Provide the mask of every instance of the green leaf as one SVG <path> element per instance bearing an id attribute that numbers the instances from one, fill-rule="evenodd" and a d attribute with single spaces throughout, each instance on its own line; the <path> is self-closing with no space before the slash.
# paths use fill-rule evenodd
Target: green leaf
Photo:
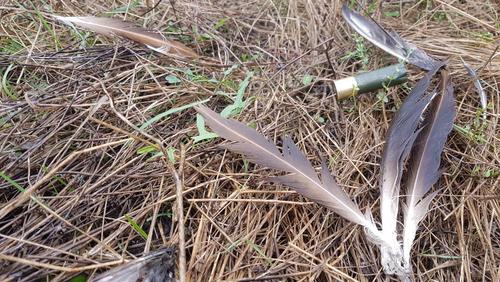
<path id="1" fill-rule="evenodd" d="M 159 114 L 148 120 L 140 126 L 140 129 L 144 129 L 156 122 L 171 115 L 172 114 L 194 107 L 194 106 L 208 102 L 211 99 L 205 99 L 205 100 L 194 102 L 189 104 L 174 108 L 168 110 L 160 114 Z"/>
<path id="2" fill-rule="evenodd" d="M 136 153 L 140 155 L 147 154 L 153 152 L 158 152 L 158 150 L 155 146 L 149 145 L 148 146 L 142 147 L 137 150 Z"/>
<path id="3" fill-rule="evenodd" d="M 174 152 L 175 154 L 176 149 L 172 147 L 169 147 L 167 150 L 167 156 L 168 160 L 172 163 L 175 163 L 175 156 Z"/>
<path id="4" fill-rule="evenodd" d="M 211 139 L 218 137 L 218 135 L 216 133 L 208 132 L 205 127 L 205 122 L 203 117 L 199 114 L 197 114 L 196 124 L 198 131 L 198 135 L 191 138 L 195 141 L 193 142 L 196 143 L 204 140 Z"/>
<path id="5" fill-rule="evenodd" d="M 379 91 L 377 94 L 377 97 L 378 101 L 385 103 L 389 102 L 387 94 L 383 91 Z"/>
<path id="6" fill-rule="evenodd" d="M 181 80 L 177 77 L 174 75 L 167 75 L 165 78 L 168 83 L 171 84 L 177 84 L 181 83 Z"/>
<path id="7" fill-rule="evenodd" d="M 225 118 L 231 117 L 238 114 L 243 110 L 245 106 L 245 102 L 243 98 L 245 91 L 249 84 L 250 80 L 254 74 L 253 72 L 247 72 L 245 79 L 240 83 L 236 96 L 235 96 L 233 104 L 227 106 L 221 111 L 220 115 Z M 207 131 L 205 127 L 205 122 L 203 117 L 198 113 L 196 121 L 196 125 L 198 130 L 198 135 L 193 137 L 192 137 L 195 143 L 199 142 L 204 140 L 211 139 L 218 137 L 218 135 L 214 133 Z"/>
<path id="8" fill-rule="evenodd" d="M 71 282 L 87 282 L 88 280 L 88 279 L 87 275 L 83 274 L 78 274 L 80 275 L 75 276 L 68 281 Z"/>
<path id="9" fill-rule="evenodd" d="M 125 217 L 128 222 L 132 227 L 140 236 L 146 240 L 147 240 L 148 235 L 142 228 L 129 214 L 125 214 Z"/>
<path id="10" fill-rule="evenodd" d="M 245 79 L 239 84 L 239 88 L 233 103 L 232 105 L 229 105 L 220 113 L 222 117 L 226 118 L 234 116 L 240 113 L 243 109 L 245 105 L 245 103 L 243 100 L 244 93 L 249 84 L 251 78 L 253 77 L 254 73 L 249 71 L 246 75 Z"/>
<path id="11" fill-rule="evenodd" d="M 3 172 L 5 171 L 0 171 L 0 177 L 1 177 L 6 181 L 13 186 L 18 190 L 21 192 L 25 192 L 25 189 L 23 187 L 10 177 Z"/>
<path id="12" fill-rule="evenodd" d="M 500 170 L 490 169 L 486 169 L 488 170 L 484 171 L 483 176 L 487 178 L 498 177 L 496 176 L 500 175 Z"/>
<path id="13" fill-rule="evenodd" d="M 324 117 L 320 116 L 319 115 L 316 119 L 317 122 L 323 124 L 324 124 L 326 120 L 325 119 Z"/>
<path id="14" fill-rule="evenodd" d="M 311 84 L 313 80 L 313 76 L 309 75 L 305 75 L 303 78 L 302 82 L 304 86 L 307 86 Z"/>
<path id="15" fill-rule="evenodd" d="M 216 30 L 217 30 L 225 25 L 225 23 L 231 18 L 227 17 L 225 18 L 221 18 L 223 19 L 218 20 L 216 24 L 214 24 L 213 29 Z"/>

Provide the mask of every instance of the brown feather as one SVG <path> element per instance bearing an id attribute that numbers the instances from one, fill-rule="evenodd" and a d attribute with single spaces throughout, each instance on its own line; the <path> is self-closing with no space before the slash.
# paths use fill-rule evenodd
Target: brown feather
<path id="1" fill-rule="evenodd" d="M 404 40 L 396 33 L 387 31 L 371 18 L 367 18 L 349 9 L 347 5 L 344 5 L 342 9 L 342 15 L 345 20 L 355 31 L 378 47 L 392 55 L 397 57 L 402 60 L 426 70 L 432 70 L 439 62 L 431 57 L 422 50 Z"/>
<path id="2" fill-rule="evenodd" d="M 235 143 L 225 146 L 229 149 L 243 154 L 251 161 L 267 167 L 289 173 L 287 175 L 269 178 L 271 181 L 280 183 L 291 187 L 304 196 L 331 209 L 348 220 L 366 227 L 375 234 L 378 232 L 374 224 L 364 216 L 357 206 L 351 201 L 347 195 L 333 180 L 325 165 L 323 168 L 321 182 L 314 169 L 306 158 L 299 150 L 290 138 L 284 138 L 283 143 L 283 152 L 281 153 L 276 146 L 255 130 L 239 122 L 223 118 L 218 114 L 203 106 L 199 106 L 195 108 L 205 119 L 210 128 L 222 137 L 235 142 Z"/>
<path id="3" fill-rule="evenodd" d="M 191 59 L 199 57 L 192 49 L 179 42 L 167 39 L 159 32 L 148 30 L 128 22 L 113 18 L 93 17 L 62 17 L 56 16 L 57 19 L 69 25 L 76 25 L 89 30 L 105 35 L 117 35 L 133 41 L 139 43 L 143 44 L 156 51 L 169 56 L 182 59 Z"/>
<path id="4" fill-rule="evenodd" d="M 418 133 L 417 128 L 422 114 L 432 98 L 432 94 L 427 93 L 432 78 L 435 74 L 444 64 L 438 64 L 421 79 L 414 88 L 404 102 L 393 120 L 387 134 L 381 165 L 381 210 L 382 226 L 388 234 L 396 232 L 396 226 L 399 202 L 400 182 L 402 172 L 402 165 L 404 160 L 408 154 Z"/>
<path id="5" fill-rule="evenodd" d="M 409 268 L 410 262 L 410 251 L 416 232 L 418 224 L 423 218 L 428 210 L 429 204 L 436 194 L 435 192 L 424 198 L 424 197 L 438 179 L 440 175 L 439 169 L 442 151 L 448 135 L 452 129 L 453 120 L 455 116 L 455 103 L 453 93 L 453 89 L 448 71 L 443 70 L 440 92 L 432 101 L 425 119 L 422 130 L 415 142 L 415 146 L 412 151 L 412 155 L 410 159 L 410 173 L 407 183 L 406 209 L 405 214 L 403 244 L 405 263 Z"/>

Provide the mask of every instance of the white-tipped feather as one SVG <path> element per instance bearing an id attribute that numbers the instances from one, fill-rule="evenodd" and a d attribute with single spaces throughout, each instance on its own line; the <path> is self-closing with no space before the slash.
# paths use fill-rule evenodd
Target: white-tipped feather
<path id="1" fill-rule="evenodd" d="M 222 137 L 236 143 L 224 146 L 233 151 L 244 154 L 251 161 L 263 165 L 270 168 L 287 172 L 287 175 L 269 178 L 270 181 L 280 183 L 293 188 L 302 195 L 331 209 L 343 217 L 368 229 L 374 234 L 378 235 L 378 231 L 373 222 L 371 222 L 349 198 L 345 192 L 336 184 L 325 165 L 322 168 L 322 179 L 320 180 L 314 169 L 306 158 L 295 145 L 290 138 L 285 137 L 283 140 L 283 148 L 281 153 L 276 146 L 255 130 L 237 121 L 226 119 L 204 106 L 199 106 L 195 108 L 205 119 L 210 128 Z"/>
<path id="2" fill-rule="evenodd" d="M 435 196 L 437 192 L 432 193 L 424 198 L 425 196 L 439 177 L 440 156 L 448 135 L 452 129 L 452 125 L 455 114 L 455 104 L 453 94 L 453 88 L 447 71 L 443 71 L 440 92 L 432 101 L 425 119 L 422 130 L 415 142 L 415 148 L 413 149 L 410 161 L 410 170 L 407 187 L 406 206 L 404 217 L 403 250 L 404 261 L 406 272 L 411 272 L 411 248 L 415 237 L 419 222 L 424 218 L 429 208 L 430 203 Z"/>
<path id="3" fill-rule="evenodd" d="M 399 241 L 397 237 L 398 212 L 399 208 L 400 182 L 402 176 L 403 164 L 408 155 L 419 132 L 417 128 L 422 115 L 434 95 L 428 92 L 432 77 L 442 67 L 442 63 L 431 70 L 418 82 L 404 102 L 392 122 L 387 134 L 381 165 L 380 205 L 382 226 L 382 232 L 387 241 L 391 242 L 390 248 L 381 252 L 381 259 L 384 271 L 389 274 L 393 274 L 404 273 L 403 260 L 403 256 Z"/>
<path id="4" fill-rule="evenodd" d="M 355 31 L 381 49 L 390 54 L 404 61 L 426 70 L 431 70 L 438 62 L 412 44 L 409 43 L 402 39 L 398 34 L 384 30 L 380 25 L 370 18 L 366 18 L 351 10 L 345 5 L 342 7 L 342 14 L 345 20 Z"/>
<path id="5" fill-rule="evenodd" d="M 469 75 L 472 79 L 477 92 L 480 98 L 480 103 L 482 108 L 484 112 L 483 114 L 484 118 L 486 116 L 487 104 L 487 97 L 483 87 L 479 78 L 477 75 L 476 71 L 471 67 L 462 59 L 463 64 Z"/>
<path id="6" fill-rule="evenodd" d="M 159 32 L 148 30 L 128 22 L 113 18 L 93 17 L 69 17 L 53 16 L 58 20 L 70 26 L 78 26 L 91 31 L 105 35 L 116 35 L 145 45 L 149 48 L 157 52 L 173 57 L 181 59 L 191 59 L 199 57 L 193 50 L 181 43 L 167 39 Z"/>

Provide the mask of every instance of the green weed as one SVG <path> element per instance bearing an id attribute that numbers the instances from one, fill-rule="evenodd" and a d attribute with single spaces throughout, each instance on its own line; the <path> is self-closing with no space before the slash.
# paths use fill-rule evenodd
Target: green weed
<path id="1" fill-rule="evenodd" d="M 253 72 L 248 72 L 244 80 L 240 83 L 239 88 L 235 97 L 232 104 L 225 107 L 220 114 L 221 116 L 226 118 L 234 116 L 240 114 L 244 108 L 248 99 L 245 102 L 243 99 L 244 93 L 249 84 L 250 80 L 254 74 Z M 205 121 L 201 115 L 197 115 L 196 125 L 198 130 L 198 135 L 193 137 L 195 143 L 199 142 L 203 140 L 212 139 L 219 136 L 217 134 L 207 131 L 205 127 Z"/>
<path id="2" fill-rule="evenodd" d="M 160 120 L 168 117 L 171 115 L 193 107 L 207 102 L 209 101 L 209 99 L 205 99 L 205 100 L 195 102 L 178 107 L 170 109 L 153 117 L 149 119 L 140 126 L 140 129 L 144 129 L 155 123 Z"/>
<path id="3" fill-rule="evenodd" d="M 364 39 L 360 36 L 356 34 L 353 36 L 355 40 L 355 50 L 353 51 L 349 51 L 343 56 L 340 58 L 344 61 L 351 60 L 351 59 L 360 61 L 363 70 L 367 70 L 368 69 L 369 57 L 369 53 L 368 49 L 365 44 Z"/>
<path id="4" fill-rule="evenodd" d="M 311 84 L 314 78 L 313 76 L 307 74 L 305 75 L 304 76 L 302 80 L 302 84 L 305 86 L 307 86 Z"/>
<path id="5" fill-rule="evenodd" d="M 9 73 L 13 70 L 14 66 L 15 65 L 11 64 L 2 72 L 4 73 L 0 72 L 2 80 L 1 81 L 1 92 L 2 92 L 10 98 L 14 100 L 18 100 L 19 99 L 16 92 L 9 79 Z"/>
<path id="6" fill-rule="evenodd" d="M 147 240 L 148 236 L 148 235 L 142 228 L 129 214 L 125 214 L 125 217 L 128 222 L 131 226 L 143 239 Z"/>
<path id="7" fill-rule="evenodd" d="M 13 55 L 17 53 L 26 48 L 23 44 L 23 43 L 11 37 L 4 37 L 6 38 L 1 41 L 0 42 L 0 53 L 4 53 L 8 55 Z"/>

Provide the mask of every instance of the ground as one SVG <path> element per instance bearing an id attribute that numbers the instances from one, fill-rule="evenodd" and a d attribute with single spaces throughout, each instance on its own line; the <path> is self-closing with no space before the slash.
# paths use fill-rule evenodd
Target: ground
<path id="1" fill-rule="evenodd" d="M 378 220 L 380 159 L 386 133 L 396 110 L 424 72 L 410 66 L 410 80 L 404 85 L 336 102 L 332 88 L 333 79 L 385 66 L 398 61 L 355 34 L 342 19 L 339 0 L 175 1 L 5 1 L 0 4 L 0 280 L 25 281 L 80 281 L 164 246 L 185 247 L 185 267 L 190 281 L 251 281 L 255 278 L 279 281 L 381 281 L 386 278 L 381 269 L 378 252 L 359 227 L 286 188 L 261 181 L 267 176 L 276 174 L 220 147 L 225 142 L 210 133 L 192 107 L 199 102 L 253 127 L 279 145 L 283 136 L 289 134 L 316 167 L 325 159 L 336 180 L 363 210 L 370 207 Z M 498 266 L 500 261 L 499 202 L 500 144 L 499 140 L 500 4 L 495 0 L 477 1 L 425 0 L 419 1 L 352 1 L 351 6 L 362 11 L 438 59 L 449 60 L 457 103 L 457 117 L 441 158 L 443 175 L 433 189 L 440 190 L 419 230 L 413 250 L 413 270 L 418 281 L 500 281 Z M 157 31 L 194 49 L 203 59 L 192 60 L 174 59 L 127 40 L 71 28 L 54 19 L 52 15 L 73 16 L 114 16 Z M 462 65 L 461 58 L 478 71 L 488 98 L 488 109 L 483 111 L 473 83 Z M 178 210 L 177 191 L 182 192 L 183 208 Z"/>

